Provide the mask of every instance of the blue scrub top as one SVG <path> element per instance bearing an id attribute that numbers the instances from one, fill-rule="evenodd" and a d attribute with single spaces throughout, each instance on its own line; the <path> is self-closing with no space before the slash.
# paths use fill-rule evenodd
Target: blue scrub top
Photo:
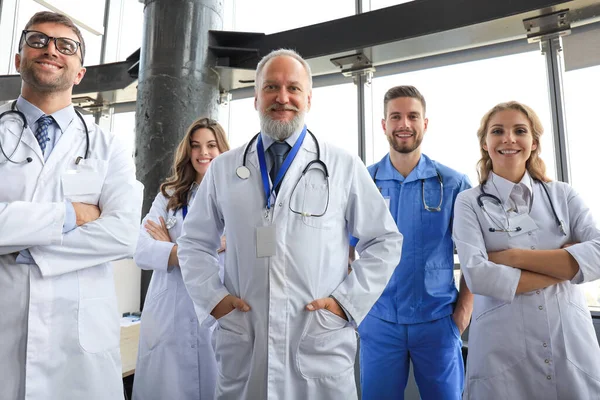
<path id="1" fill-rule="evenodd" d="M 401 260 L 383 293 L 371 310 L 369 315 L 391 322 L 403 324 L 421 323 L 438 319 L 451 314 L 458 295 L 454 282 L 453 267 L 452 215 L 457 194 L 471 187 L 468 177 L 434 161 L 423 154 L 415 169 L 405 178 L 394 168 L 388 154 L 379 162 L 369 167 L 369 171 L 384 198 L 389 198 L 390 211 L 396 222 L 399 230 L 404 235 Z M 441 195 L 440 185 L 436 171 L 443 177 L 443 200 L 440 213 L 425 210 L 422 197 L 422 179 L 424 179 L 424 187 L 425 201 L 429 207 L 438 207 Z M 352 237 L 351 245 L 356 246 L 358 240 Z"/>

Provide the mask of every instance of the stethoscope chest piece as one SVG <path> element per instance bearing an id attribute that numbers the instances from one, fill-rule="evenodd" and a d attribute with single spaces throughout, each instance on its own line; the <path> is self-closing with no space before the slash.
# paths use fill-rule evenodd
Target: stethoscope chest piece
<path id="1" fill-rule="evenodd" d="M 245 180 L 249 178 L 250 176 L 250 170 L 245 166 L 241 166 L 236 169 L 236 173 L 239 178 Z"/>
<path id="2" fill-rule="evenodd" d="M 167 229 L 170 229 L 174 227 L 175 226 L 177 221 L 175 216 L 173 215 L 167 219 L 166 224 L 165 224 Z"/>

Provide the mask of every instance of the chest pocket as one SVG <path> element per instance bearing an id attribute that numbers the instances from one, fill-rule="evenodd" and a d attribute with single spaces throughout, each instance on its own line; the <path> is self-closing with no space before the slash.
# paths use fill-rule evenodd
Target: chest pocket
<path id="1" fill-rule="evenodd" d="M 307 226 L 319 229 L 331 229 L 341 222 L 343 215 L 341 208 L 341 200 L 343 189 L 335 186 L 326 180 L 322 172 L 314 170 L 308 173 L 299 181 L 292 194 L 290 200 L 290 208 L 298 217 L 302 218 L 302 222 Z"/>
<path id="2" fill-rule="evenodd" d="M 64 199 L 73 202 L 80 202 L 97 205 L 100 197 L 101 191 L 105 178 L 108 164 L 106 160 L 90 159 L 84 159 L 80 163 L 75 169 L 66 171 L 62 174 L 61 179 Z"/>

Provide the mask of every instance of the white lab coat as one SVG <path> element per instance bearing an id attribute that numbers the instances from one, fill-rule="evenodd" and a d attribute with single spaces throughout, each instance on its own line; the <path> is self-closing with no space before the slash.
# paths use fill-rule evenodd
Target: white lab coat
<path id="1" fill-rule="evenodd" d="M 147 232 L 144 225 L 148 219 L 158 223 L 161 215 L 166 222 L 172 217 L 176 217 L 176 223 L 169 231 L 171 239 L 175 240 L 180 236 L 183 224 L 182 211 L 167 210 L 168 199 L 160 192 L 156 197 L 148 215 L 142 222 L 138 244 L 134 259 L 139 268 L 153 270 L 151 282 L 147 293 L 141 320 L 140 341 L 133 390 L 133 398 L 141 400 L 164 399 L 191 400 L 214 400 L 217 371 L 216 360 L 211 340 L 215 322 L 213 317 L 199 325 L 192 301 L 185 288 L 180 269 L 176 267 L 168 271 L 167 265 L 170 252 L 174 244 L 153 239 Z"/>
<path id="2" fill-rule="evenodd" d="M 255 143 L 248 152 L 247 165 L 251 174 L 247 180 L 238 179 L 235 171 L 242 163 L 244 147 L 227 152 L 213 161 L 200 187 L 184 225 L 184 231 L 178 242 L 181 267 L 186 286 L 201 321 L 228 293 L 242 298 L 253 308 L 247 314 L 235 310 L 219 319 L 215 337 L 218 368 L 217 399 L 277 399 L 294 400 L 357 399 L 354 368 L 357 341 L 355 329 L 343 319 L 326 310 L 307 312 L 304 307 L 313 300 L 333 295 L 356 322 L 360 323 L 384 289 L 400 258 L 402 238 L 382 198 L 361 161 L 331 145 L 321 143 L 321 158 L 329 169 L 329 205 L 324 217 L 305 217 L 289 211 L 290 200 L 295 211 L 322 212 L 327 201 L 327 187 L 317 165 L 297 187 L 291 200 L 292 191 L 307 163 L 316 158 L 316 144 L 308 135 L 283 181 L 272 212 L 266 218 L 264 194 Z M 258 258 L 256 251 L 256 227 L 269 225 L 272 221 L 276 226 L 276 256 Z M 223 285 L 218 275 L 219 270 L 216 251 L 223 226 L 227 226 L 227 252 Z M 354 262 L 351 275 L 347 270 L 349 233 L 360 239 L 357 248 L 361 258 Z"/>
<path id="3" fill-rule="evenodd" d="M 512 236 L 503 232 L 489 232 L 491 224 L 478 205 L 479 186 L 459 194 L 455 207 L 454 235 L 463 274 L 469 287 L 475 295 L 473 315 L 468 342 L 467 376 L 464 399 L 552 400 L 600 399 L 600 350 L 580 283 L 600 278 L 600 233 L 589 210 L 578 195 L 569 185 L 559 182 L 548 182 L 549 193 L 559 218 L 564 220 L 568 236 L 562 235 L 553 216 L 548 198 L 539 182 L 533 181 L 533 200 L 529 214 L 539 229 Z M 565 282 L 532 292 L 514 295 L 521 273 L 519 269 L 493 263 L 488 260 L 487 253 L 511 248 L 556 249 L 567 243 L 578 243 L 566 249 L 579 262 L 580 272 L 571 282 Z M 507 210 L 511 204 L 508 200 L 510 184 L 501 185 L 500 178 L 493 176 L 496 187 L 489 183 L 485 187 L 485 191 L 505 200 L 503 204 Z M 486 200 L 486 210 L 498 221 L 505 223 L 507 214 L 512 219 L 512 227 L 518 226 L 515 212 L 509 211 L 505 215 L 500 208 Z M 530 182 L 528 173 L 521 182 Z"/>
<path id="4" fill-rule="evenodd" d="M 119 344 L 120 325 L 112 271 L 109 261 L 133 256 L 140 216 L 143 186 L 135 179 L 132 157 L 113 135 L 106 134 L 95 125 L 90 125 L 90 156 L 76 167 L 74 160 L 85 152 L 85 132 L 79 118 L 74 118 L 45 163 L 38 143 L 29 127 L 24 131 L 21 143 L 12 158 L 18 161 L 31 157 L 33 162 L 18 165 L 7 163 L 0 164 L 0 371 L 0 400 L 54 400 L 75 399 L 98 400 L 123 398 Z M 99 205 L 102 213 L 98 220 L 62 234 L 65 211 L 64 199 Z M 18 143 L 22 124 L 13 114 L 4 117 L 0 129 L 0 143 L 9 155 Z M 28 248 L 37 265 L 16 263 L 17 252 Z M 0 152 L 0 162 L 6 160 Z M 0 112 L 9 109 L 7 104 Z"/>

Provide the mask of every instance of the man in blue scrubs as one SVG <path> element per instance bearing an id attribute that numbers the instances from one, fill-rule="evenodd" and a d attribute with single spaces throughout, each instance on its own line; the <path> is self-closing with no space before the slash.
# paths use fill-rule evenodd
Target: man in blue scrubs
<path id="1" fill-rule="evenodd" d="M 409 371 L 409 361 L 412 361 L 416 382 L 423 400 L 445 400 L 460 399 L 463 390 L 464 372 L 460 336 L 468 325 L 471 317 L 473 297 L 461 277 L 459 294 L 456 289 L 453 276 L 453 262 L 452 221 L 454 204 L 458 193 L 471 187 L 467 176 L 438 163 L 421 153 L 420 146 L 428 124 L 425 99 L 414 86 L 397 86 L 387 91 L 384 100 L 384 117 L 382 127 L 390 145 L 390 151 L 382 160 L 368 168 L 370 173 L 386 202 L 404 238 L 401 260 L 382 295 L 358 328 L 361 340 L 360 359 L 362 398 L 366 400 L 403 399 Z M 360 240 L 352 239 L 351 245 L 361 248 Z M 350 250 L 350 258 L 354 259 L 354 246 Z"/>

